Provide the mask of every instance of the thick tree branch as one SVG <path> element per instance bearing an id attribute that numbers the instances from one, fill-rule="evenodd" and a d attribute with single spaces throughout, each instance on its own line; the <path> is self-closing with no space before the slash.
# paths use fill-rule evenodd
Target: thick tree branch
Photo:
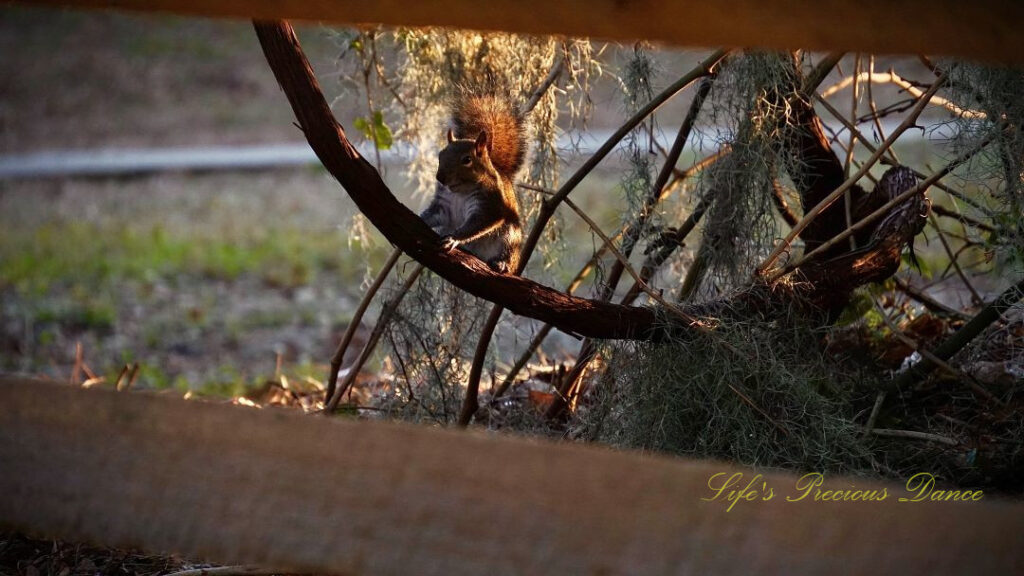
<path id="1" fill-rule="evenodd" d="M 309 143 L 323 164 L 346 190 L 361 212 L 398 248 L 457 287 L 517 314 L 544 321 L 566 332 L 599 339 L 660 339 L 671 333 L 686 333 L 692 330 L 689 323 L 659 316 L 653 308 L 620 305 L 575 297 L 520 277 L 495 273 L 475 257 L 460 251 L 446 253 L 441 249 L 439 237 L 415 214 L 399 202 L 383 182 L 378 173 L 356 150 L 334 118 L 290 25 L 279 21 L 266 22 L 256 21 L 254 25 L 268 62 L 287 97 Z M 897 260 L 900 246 L 881 243 L 876 249 L 803 269 L 803 275 L 808 282 L 795 290 L 758 283 L 730 299 L 680 309 L 687 316 L 700 317 L 706 314 L 726 314 L 736 311 L 767 313 L 788 309 L 793 296 L 801 296 L 812 306 L 829 307 L 835 297 L 829 293 L 838 287 L 834 279 L 841 278 L 844 289 L 876 279 L 890 269 L 894 253 Z M 705 62 L 709 68 L 724 54 L 720 52 Z M 549 211 L 557 204 L 557 196 L 544 204 Z M 563 197 L 571 187 L 568 182 L 559 195 Z"/>
<path id="2" fill-rule="evenodd" d="M 656 323 L 654 311 L 648 308 L 624 306 L 573 297 L 523 278 L 495 273 L 475 257 L 460 251 L 448 253 L 441 250 L 440 239 L 417 215 L 399 202 L 387 187 L 371 164 L 361 157 L 333 116 L 291 26 L 283 21 L 255 21 L 254 26 L 267 60 L 289 101 L 307 140 L 325 167 L 343 186 L 362 213 L 398 248 L 456 286 L 472 294 L 500 305 L 515 313 L 548 322 L 564 331 L 599 338 L 653 338 L 665 327 Z"/>

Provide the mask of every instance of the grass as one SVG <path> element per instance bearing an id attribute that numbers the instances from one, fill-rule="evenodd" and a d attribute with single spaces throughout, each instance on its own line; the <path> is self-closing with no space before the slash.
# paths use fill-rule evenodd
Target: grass
<path id="1" fill-rule="evenodd" d="M 308 234 L 301 230 L 285 228 L 254 232 L 250 237 L 233 240 L 210 235 L 205 237 L 192 237 L 170 230 L 159 224 L 129 229 L 112 229 L 100 223 L 71 222 L 62 224 L 49 223 L 35 229 L 23 230 L 6 228 L 0 231 L 0 285 L 10 286 L 23 295 L 43 295 L 55 288 L 100 290 L 125 281 L 151 282 L 157 280 L 200 278 L 231 281 L 247 274 L 256 275 L 269 285 L 286 288 L 310 284 L 322 273 L 336 272 L 348 283 L 357 279 L 362 264 L 357 256 L 345 249 L 345 239 L 340 232 L 329 237 Z"/>
<path id="2" fill-rule="evenodd" d="M 0 184 L 0 370 L 43 374 L 66 379 L 80 343 L 92 370 L 112 380 L 126 361 L 141 363 L 138 387 L 185 389 L 216 394 L 234 394 L 262 382 L 274 372 L 277 354 L 283 354 L 286 369 L 326 362 L 340 330 L 346 326 L 368 269 L 377 270 L 391 248 L 379 241 L 367 251 L 349 238 L 348 223 L 351 212 L 336 185 L 320 172 L 305 170 L 238 174 L 164 175 L 140 178 Z"/>

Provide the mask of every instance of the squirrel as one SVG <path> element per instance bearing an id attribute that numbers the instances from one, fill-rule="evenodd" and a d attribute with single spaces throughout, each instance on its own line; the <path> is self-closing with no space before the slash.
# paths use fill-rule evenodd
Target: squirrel
<path id="1" fill-rule="evenodd" d="M 450 252 L 458 247 L 478 257 L 499 273 L 514 273 L 518 270 L 522 232 L 519 209 L 514 187 L 514 179 L 524 162 L 526 154 L 525 122 L 522 115 L 507 97 L 495 95 L 479 95 L 467 93 L 457 99 L 452 109 L 452 126 L 447 133 L 447 145 L 439 154 L 435 197 L 420 217 L 441 236 L 443 249 Z"/>

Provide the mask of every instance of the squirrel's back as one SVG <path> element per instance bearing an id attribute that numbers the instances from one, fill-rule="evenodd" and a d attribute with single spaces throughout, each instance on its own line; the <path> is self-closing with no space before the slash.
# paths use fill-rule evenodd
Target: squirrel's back
<path id="1" fill-rule="evenodd" d="M 482 95 L 464 93 L 455 99 L 452 105 L 452 128 L 457 139 L 475 139 L 482 131 L 486 131 L 490 140 L 490 160 L 494 167 L 504 178 L 511 181 L 524 163 L 527 149 L 525 123 L 523 116 L 508 96 L 488 94 Z"/>

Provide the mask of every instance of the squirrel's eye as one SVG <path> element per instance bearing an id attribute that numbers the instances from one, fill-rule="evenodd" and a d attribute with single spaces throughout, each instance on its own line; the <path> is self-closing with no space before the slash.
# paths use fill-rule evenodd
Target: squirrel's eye
<path id="1" fill-rule="evenodd" d="M 467 155 L 462 158 L 462 164 L 466 166 L 468 166 L 472 164 L 472 160 L 470 156 L 468 155 Z"/>

